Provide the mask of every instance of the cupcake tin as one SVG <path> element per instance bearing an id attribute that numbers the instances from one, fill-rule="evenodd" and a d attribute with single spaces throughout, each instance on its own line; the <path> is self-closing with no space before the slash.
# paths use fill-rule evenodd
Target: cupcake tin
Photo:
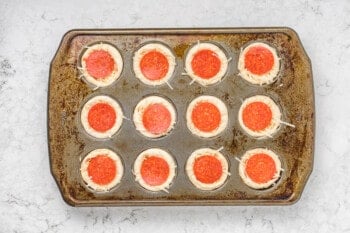
<path id="1" fill-rule="evenodd" d="M 295 31 L 289 28 L 216 28 L 211 29 L 149 29 L 121 30 L 117 29 L 103 30 L 72 30 L 65 34 L 57 52 L 51 63 L 48 100 L 48 137 L 51 171 L 66 202 L 74 206 L 166 205 L 279 205 L 292 204 L 299 199 L 313 167 L 314 135 L 314 97 L 311 64 Z M 117 47 L 123 57 L 124 65 L 120 78 L 110 86 L 96 89 L 79 78 L 81 74 L 78 69 L 81 53 L 89 44 L 107 42 Z M 282 120 L 294 124 L 295 128 L 282 125 L 281 129 L 271 138 L 258 140 L 247 135 L 238 123 L 238 112 L 243 99 L 259 94 L 268 95 L 281 107 Z M 160 42 L 168 46 L 173 52 L 176 58 L 176 66 L 174 74 L 169 82 L 172 89 L 166 84 L 154 87 L 145 85 L 135 77 L 132 66 L 132 58 L 135 51 L 142 45 L 151 42 Z M 192 79 L 184 73 L 184 62 L 187 50 L 197 42 L 213 42 L 220 47 L 230 59 L 228 70 L 221 82 L 205 87 L 195 82 L 191 84 Z M 92 97 L 100 94 L 112 96 L 120 103 L 126 118 L 118 132 L 109 139 L 96 139 L 88 135 L 82 127 L 80 120 L 80 112 L 84 103 Z M 245 45 L 258 41 L 263 42 L 275 47 L 281 59 L 280 71 L 276 81 L 268 85 L 253 85 L 242 79 L 238 74 L 237 64 L 240 51 Z M 141 187 L 135 180 L 132 170 L 135 161 L 140 152 L 150 148 L 160 148 L 169 152 L 175 159 L 177 166 L 176 175 L 168 192 L 152 192 Z M 107 192 L 96 192 L 85 186 L 80 173 L 80 165 L 83 158 L 91 151 L 100 148 L 108 148 L 120 155 L 124 166 L 124 176 L 115 188 Z M 157 95 L 168 99 L 174 104 L 177 114 L 177 121 L 173 130 L 166 136 L 154 139 L 146 138 L 137 131 L 132 120 L 133 110 L 139 101 L 150 95 Z M 196 188 L 190 181 L 185 172 L 186 161 L 193 151 L 204 147 L 215 149 L 222 148 L 221 152 L 228 160 L 230 175 L 222 187 L 212 191 L 203 191 Z M 238 173 L 239 159 L 247 150 L 260 147 L 272 150 L 280 156 L 283 170 L 281 177 L 277 184 L 269 189 L 257 190 L 248 187 L 241 179 Z M 222 133 L 212 138 L 200 138 L 190 133 L 186 125 L 186 111 L 190 101 L 201 95 L 211 95 L 223 100 L 228 110 L 228 126 Z"/>

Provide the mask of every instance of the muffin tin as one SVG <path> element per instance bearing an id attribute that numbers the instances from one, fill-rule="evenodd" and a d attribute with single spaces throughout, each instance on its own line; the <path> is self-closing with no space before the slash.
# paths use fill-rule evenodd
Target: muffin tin
<path id="1" fill-rule="evenodd" d="M 107 30 L 73 30 L 66 33 L 51 64 L 48 100 L 48 136 L 51 171 L 67 204 L 78 206 L 127 205 L 233 205 L 250 204 L 276 205 L 291 204 L 298 200 L 312 170 L 314 137 L 314 102 L 311 64 L 296 33 L 290 28 L 229 28 L 227 29 L 173 29 Z M 269 96 L 278 104 L 282 113 L 282 120 L 294 124 L 295 128 L 283 125 L 273 137 L 259 140 L 246 134 L 238 122 L 238 112 L 243 99 L 260 94 Z M 81 73 L 78 68 L 80 57 L 86 46 L 100 42 L 106 42 L 116 47 L 120 52 L 124 63 L 121 75 L 116 81 L 107 87 L 95 88 L 81 79 Z M 184 63 L 187 50 L 197 42 L 212 42 L 220 47 L 230 59 L 227 72 L 221 82 L 207 86 L 202 86 L 184 74 Z M 159 148 L 168 151 L 176 159 L 177 168 L 176 175 L 168 192 L 155 192 L 144 189 L 135 180 L 132 170 L 135 161 L 140 152 L 150 148 Z M 134 52 L 143 45 L 152 42 L 159 42 L 169 47 L 176 57 L 176 65 L 174 73 L 169 82 L 171 88 L 166 84 L 152 87 L 143 83 L 135 77 L 132 62 Z M 238 57 L 242 48 L 252 42 L 263 42 L 275 47 L 281 59 L 280 71 L 277 78 L 273 83 L 261 86 L 252 84 L 239 77 L 237 66 Z M 174 104 L 177 114 L 177 121 L 174 128 L 169 134 L 159 138 L 147 138 L 136 130 L 132 119 L 133 111 L 138 102 L 148 95 L 157 95 L 170 100 Z M 80 163 L 88 153 L 98 148 L 108 148 L 117 153 L 121 158 L 124 168 L 124 174 L 119 184 L 108 192 L 97 192 L 88 188 L 84 182 L 80 173 Z M 85 132 L 80 121 L 80 113 L 83 105 L 91 98 L 98 95 L 107 95 L 117 100 L 121 107 L 126 118 L 118 132 L 107 139 L 99 139 L 91 136 Z M 238 170 L 239 164 L 237 160 L 247 151 L 258 147 L 267 148 L 279 155 L 283 170 L 281 177 L 276 185 L 264 190 L 257 190 L 250 188 L 241 180 Z M 201 138 L 191 133 L 186 126 L 186 111 L 190 101 L 201 95 L 211 95 L 223 100 L 228 110 L 228 124 L 223 132 L 213 138 Z M 192 152 L 201 148 L 218 149 L 227 158 L 230 175 L 222 186 L 212 191 L 199 190 L 191 182 L 186 174 L 185 168 L 187 160 Z"/>

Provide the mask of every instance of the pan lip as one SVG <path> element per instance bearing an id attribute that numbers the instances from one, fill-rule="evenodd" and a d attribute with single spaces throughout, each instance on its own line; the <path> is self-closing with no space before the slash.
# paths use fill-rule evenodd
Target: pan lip
<path id="1" fill-rule="evenodd" d="M 155 32 L 162 34 L 175 34 L 184 33 L 199 34 L 216 33 L 214 34 L 223 33 L 262 33 L 266 32 L 269 33 L 282 32 L 292 34 L 296 37 L 298 35 L 294 29 L 290 27 L 284 26 L 263 26 L 259 27 L 179 27 L 181 28 L 173 27 L 164 27 L 156 28 L 158 27 L 136 28 L 100 28 L 74 28 L 69 30 L 65 33 L 63 37 L 71 37 L 71 34 L 93 34 L 104 35 L 112 33 L 113 34 L 143 34 L 147 33 L 151 34 Z"/>

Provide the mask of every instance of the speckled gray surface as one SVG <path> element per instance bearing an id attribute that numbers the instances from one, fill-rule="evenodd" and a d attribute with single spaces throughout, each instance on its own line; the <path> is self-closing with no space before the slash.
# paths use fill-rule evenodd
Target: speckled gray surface
<path id="1" fill-rule="evenodd" d="M 15 1 L 3 0 L 0 5 L 0 114 L 1 118 L 0 131 L 0 232 L 148 232 L 153 231 L 188 232 L 350 232 L 350 202 L 348 197 L 350 193 L 350 183 L 347 178 L 350 173 L 350 110 L 348 104 L 350 85 L 348 81 L 350 74 L 350 2 L 346 1 L 266 1 L 194 1 L 190 4 L 186 1 L 174 1 L 167 3 L 160 1 L 125 2 L 109 1 L 102 2 L 92 1 L 67 1 L 63 2 L 33 1 Z M 74 208 L 65 204 L 50 173 L 48 156 L 46 132 L 46 107 L 49 64 L 64 33 L 71 28 L 169 27 L 216 27 L 218 26 L 236 27 L 241 26 L 289 26 L 297 31 L 313 64 L 316 104 L 316 144 L 314 170 L 300 201 L 294 205 L 282 207 L 164 207 Z M 154 6 L 162 9 L 154 11 Z"/>

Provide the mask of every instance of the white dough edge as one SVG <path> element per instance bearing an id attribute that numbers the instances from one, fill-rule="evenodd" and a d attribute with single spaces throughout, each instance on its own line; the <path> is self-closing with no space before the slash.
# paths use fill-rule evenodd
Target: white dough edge
<path id="1" fill-rule="evenodd" d="M 164 150 L 157 148 L 152 148 L 144 151 L 140 153 L 134 163 L 133 172 L 135 176 L 135 181 L 136 181 L 143 187 L 148 190 L 157 192 L 158 191 L 163 191 L 168 192 L 168 190 L 175 176 L 176 172 L 176 163 L 174 159 L 169 153 Z M 169 167 L 169 174 L 167 180 L 162 184 L 157 186 L 153 186 L 146 183 L 143 179 L 141 173 L 141 169 L 143 161 L 149 156 L 153 156 L 158 157 L 163 159 L 168 163 Z"/>
<path id="2" fill-rule="evenodd" d="M 250 44 L 242 50 L 239 56 L 238 62 L 238 66 L 239 74 L 242 78 L 249 82 L 253 84 L 263 85 L 264 84 L 269 84 L 273 82 L 277 76 L 280 68 L 280 59 L 277 54 L 276 49 L 270 46 L 265 43 L 260 42 L 256 42 Z M 263 47 L 269 50 L 272 54 L 274 58 L 274 63 L 272 68 L 268 73 L 261 75 L 257 75 L 252 73 L 245 68 L 245 64 L 244 60 L 247 52 L 248 52 L 251 47 L 255 47 L 256 46 Z"/>
<path id="3" fill-rule="evenodd" d="M 217 150 L 216 150 L 209 148 L 202 148 L 195 151 L 194 151 L 188 159 L 186 165 L 186 173 L 193 185 L 199 189 L 208 191 L 216 189 L 223 185 L 227 178 L 230 174 L 228 171 L 228 163 L 226 158 Z M 193 170 L 193 166 L 196 159 L 205 155 L 212 155 L 219 160 L 222 166 L 222 176 L 216 182 L 209 184 L 200 182 L 196 177 Z"/>
<path id="4" fill-rule="evenodd" d="M 81 58 L 81 63 L 82 67 L 81 71 L 87 81 L 97 87 L 105 87 L 111 85 L 115 80 L 119 78 L 123 69 L 123 60 L 120 53 L 114 46 L 104 43 L 99 43 L 87 47 L 89 48 L 86 50 Z M 97 80 L 87 72 L 85 59 L 93 52 L 97 50 L 103 50 L 108 52 L 112 57 L 115 63 L 116 69 L 108 76 L 102 79 Z"/>
<path id="5" fill-rule="evenodd" d="M 204 86 L 210 85 L 220 81 L 226 73 L 227 71 L 228 64 L 228 60 L 224 52 L 217 46 L 211 43 L 205 43 L 207 42 L 203 43 L 199 43 L 190 48 L 186 56 L 185 63 L 185 69 L 187 74 L 195 81 Z M 191 63 L 194 57 L 197 52 L 201 51 L 202 50 L 208 50 L 212 51 L 217 54 L 218 57 L 221 63 L 220 69 L 218 73 L 214 76 L 212 78 L 206 79 L 202 78 L 194 73 Z"/>
<path id="6" fill-rule="evenodd" d="M 123 112 L 120 106 L 117 101 L 110 97 L 105 95 L 101 95 L 93 97 L 85 103 L 82 109 L 81 114 L 81 122 L 83 127 L 88 134 L 96 138 L 103 139 L 112 137 L 120 128 L 122 124 L 123 120 Z M 112 128 L 104 132 L 99 132 L 92 128 L 89 123 L 88 120 L 88 115 L 90 110 L 94 105 L 99 103 L 105 103 L 109 105 L 115 110 L 117 117 L 116 116 L 116 121 Z"/>
<path id="7" fill-rule="evenodd" d="M 141 100 L 136 106 L 134 110 L 133 116 L 133 120 L 136 128 L 140 133 L 147 137 L 152 138 L 157 138 L 166 135 L 173 129 L 176 122 L 176 112 L 174 106 L 169 101 L 164 98 L 157 96 L 148 96 Z M 143 120 L 142 120 L 144 112 L 148 106 L 153 104 L 161 104 L 167 108 L 170 113 L 171 119 L 171 121 L 169 127 L 166 132 L 165 132 L 161 134 L 154 134 L 146 130 L 145 126 L 144 128 Z"/>
<path id="8" fill-rule="evenodd" d="M 204 95 L 196 98 L 190 103 L 187 109 L 186 116 L 186 120 L 188 129 L 195 135 L 199 136 L 200 137 L 207 138 L 215 136 L 219 134 L 224 131 L 227 126 L 228 122 L 228 113 L 226 105 L 218 98 L 213 96 Z M 221 115 L 221 121 L 217 129 L 214 130 L 210 132 L 204 132 L 200 130 L 196 127 L 192 121 L 192 117 L 191 117 L 194 107 L 201 102 L 208 102 L 215 105 L 218 109 Z"/>
<path id="9" fill-rule="evenodd" d="M 282 117 L 280 109 L 276 103 L 269 97 L 262 95 L 257 95 L 248 98 L 244 100 L 239 110 L 238 118 L 239 122 L 240 125 L 247 134 L 251 136 L 259 139 L 263 139 L 271 136 L 277 132 L 280 126 L 281 122 L 281 117 Z M 262 102 L 269 106 L 271 110 L 272 114 L 272 118 L 271 123 L 267 128 L 261 131 L 254 131 L 245 126 L 243 122 L 243 110 L 250 104 L 255 102 Z"/>
<path id="10" fill-rule="evenodd" d="M 239 167 L 239 174 L 245 184 L 254 189 L 263 189 L 268 188 L 274 184 L 276 183 L 276 182 L 280 177 L 281 172 L 282 170 L 281 166 L 281 162 L 277 154 L 276 155 L 273 151 L 263 148 L 257 148 L 248 151 L 244 154 L 240 160 Z M 261 153 L 266 154 L 272 158 L 274 160 L 276 168 L 276 172 L 273 178 L 269 181 L 265 183 L 257 183 L 251 180 L 249 176 L 247 175 L 246 170 L 246 164 L 249 159 L 254 155 L 256 154 L 260 154 Z"/>
<path id="11" fill-rule="evenodd" d="M 169 48 L 162 44 L 158 43 L 150 43 L 143 46 L 135 52 L 133 59 L 133 67 L 135 74 L 136 77 L 142 82 L 147 85 L 151 85 L 153 86 L 157 85 L 161 85 L 169 81 L 169 80 L 172 76 L 174 72 L 176 63 L 175 58 L 175 57 Z M 157 50 L 156 51 L 161 53 L 167 58 L 169 66 L 168 71 L 164 77 L 158 80 L 150 80 L 146 77 L 143 74 L 140 68 L 140 63 L 144 55 L 153 50 Z"/>
<path id="12" fill-rule="evenodd" d="M 87 186 L 96 191 L 108 191 L 115 187 L 118 183 L 119 184 L 124 173 L 124 168 L 122 162 L 120 158 L 116 153 L 111 150 L 107 149 L 97 149 L 92 151 L 82 160 L 81 167 L 80 169 L 82 177 Z M 114 179 L 109 183 L 105 185 L 96 184 L 96 183 L 92 181 L 88 174 L 88 166 L 90 161 L 89 160 L 99 155 L 105 155 L 114 160 L 116 165 L 117 173 Z"/>

